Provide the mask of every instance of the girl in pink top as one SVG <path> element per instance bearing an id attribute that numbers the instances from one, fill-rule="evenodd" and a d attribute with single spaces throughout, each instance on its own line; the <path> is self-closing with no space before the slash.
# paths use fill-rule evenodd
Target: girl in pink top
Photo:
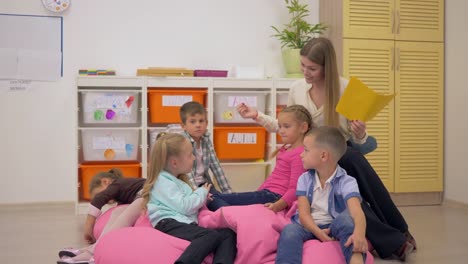
<path id="1" fill-rule="evenodd" d="M 298 177 L 305 172 L 300 156 L 303 151 L 303 140 L 304 136 L 312 127 L 312 118 L 310 113 L 303 105 L 291 105 L 282 110 L 279 114 L 278 119 L 279 128 L 278 132 L 285 144 L 272 155 L 276 157 L 276 164 L 272 173 L 260 187 L 254 192 L 249 192 L 225 194 L 214 194 L 211 209 L 215 210 L 223 206 L 238 205 L 263 204 L 275 212 L 280 211 L 290 206 L 297 199 L 295 195 Z"/>

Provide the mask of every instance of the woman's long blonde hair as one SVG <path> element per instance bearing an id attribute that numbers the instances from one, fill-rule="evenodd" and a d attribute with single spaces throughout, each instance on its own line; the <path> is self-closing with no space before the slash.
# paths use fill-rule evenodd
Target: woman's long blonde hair
<path id="1" fill-rule="evenodd" d="M 312 128 L 313 124 L 312 117 L 309 111 L 302 105 L 290 105 L 283 109 L 280 113 L 293 113 L 294 117 L 297 122 L 302 123 L 304 122 L 307 123 L 307 128 L 308 128 L 302 136 L 303 138 Z M 280 148 L 276 150 L 275 150 L 270 157 L 270 158 L 274 158 L 278 153 L 281 148 Z"/>
<path id="2" fill-rule="evenodd" d="M 151 152 L 150 159 L 149 173 L 145 183 L 143 187 L 142 198 L 143 196 L 143 207 L 145 208 L 150 198 L 150 194 L 153 187 L 161 171 L 165 169 L 167 162 L 170 157 L 174 157 L 179 156 L 182 152 L 182 147 L 184 142 L 188 140 L 187 138 L 180 134 L 171 133 L 167 133 L 159 138 L 154 144 Z M 190 186 L 192 185 L 189 180 L 187 175 L 183 174 L 179 175 L 174 175 L 179 179 L 185 182 Z"/>
<path id="3" fill-rule="evenodd" d="M 340 82 L 337 63 L 336 60 L 336 54 L 333 46 L 330 40 L 326 38 L 320 37 L 312 39 L 301 49 L 300 54 L 315 63 L 322 66 L 325 79 L 325 85 L 326 91 L 325 91 L 324 114 L 325 125 L 336 127 L 339 127 L 339 116 L 335 109 L 340 97 Z"/>

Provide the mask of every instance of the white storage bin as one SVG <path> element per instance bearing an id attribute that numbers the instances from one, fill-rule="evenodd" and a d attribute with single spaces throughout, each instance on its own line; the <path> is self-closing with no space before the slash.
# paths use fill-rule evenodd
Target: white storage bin
<path id="1" fill-rule="evenodd" d="M 277 106 L 286 106 L 288 103 L 288 92 L 277 92 L 276 96 L 277 100 Z"/>
<path id="2" fill-rule="evenodd" d="M 239 104 L 244 103 L 250 107 L 257 109 L 258 111 L 265 112 L 266 108 L 266 102 L 267 92 L 241 91 L 215 91 L 214 96 L 214 123 L 255 123 L 255 121 L 249 118 L 245 119 L 237 112 L 236 108 Z"/>
<path id="3" fill-rule="evenodd" d="M 82 138 L 83 156 L 84 161 L 135 161 L 138 157 L 139 133 L 140 130 L 136 129 L 87 129 L 81 131 Z"/>
<path id="4" fill-rule="evenodd" d="M 149 143 L 150 150 L 154 144 L 159 133 L 163 132 L 170 133 L 178 133 L 182 134 L 184 131 L 180 124 L 170 124 L 166 127 L 161 127 L 149 129 Z"/>
<path id="5" fill-rule="evenodd" d="M 82 107 L 81 105 L 82 113 L 81 111 L 83 124 L 137 124 L 138 120 L 139 96 L 138 92 L 121 91 L 123 92 L 115 91 L 110 92 L 100 91 L 80 91 Z"/>

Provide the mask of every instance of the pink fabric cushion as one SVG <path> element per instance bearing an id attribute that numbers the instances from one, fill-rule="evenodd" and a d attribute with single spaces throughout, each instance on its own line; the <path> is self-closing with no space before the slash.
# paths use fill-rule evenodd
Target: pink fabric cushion
<path id="1" fill-rule="evenodd" d="M 119 205 L 111 208 L 106 211 L 100 216 L 98 218 L 96 221 L 93 232 L 95 237 L 95 238 L 99 238 L 106 224 L 109 220 L 113 211 L 117 208 L 126 207 L 129 205 Z M 148 217 L 142 214 L 137 220 L 134 226 L 145 227 L 152 227 L 150 222 L 149 221 Z"/>
<path id="2" fill-rule="evenodd" d="M 137 220 L 134 227 L 128 227 L 111 231 L 102 237 L 97 244 L 94 253 L 95 262 L 98 264 L 123 264 L 172 263 L 180 256 L 189 244 L 189 241 L 183 240 L 163 233 L 153 228 L 146 214 L 142 214 Z M 113 211 L 116 207 L 109 209 L 97 219 L 94 229 L 94 234 L 97 239 L 99 237 L 105 225 L 109 220 Z M 205 264 L 212 263 L 212 255 L 209 255 L 204 261 Z M 121 205 L 117 207 L 127 206 Z"/>
<path id="3" fill-rule="evenodd" d="M 166 234 L 152 228 L 144 227 L 127 227 L 118 230 L 112 231 L 102 237 L 95 249 L 94 256 L 96 264 L 125 264 L 172 263 L 180 256 L 189 244 L 189 241 L 183 240 Z M 208 256 L 204 261 L 205 264 L 212 263 L 212 257 Z"/>
<path id="4" fill-rule="evenodd" d="M 280 234 L 285 225 L 290 223 L 290 218 L 295 211 L 295 205 L 287 212 L 283 212 L 275 213 L 261 205 L 250 205 L 248 206 L 236 206 L 224 207 L 214 213 L 206 210 L 201 211 L 199 217 L 200 225 L 211 228 L 228 227 L 237 232 L 237 242 L 238 252 L 235 264 L 253 263 L 273 263 L 276 256 L 277 244 Z M 317 240 L 311 240 L 304 243 L 303 262 L 310 264 L 320 263 L 335 264 L 346 264 L 345 260 L 340 248 L 339 241 L 323 243 Z M 369 252 L 366 263 L 371 264 L 375 262 L 373 257 Z"/>
<path id="5" fill-rule="evenodd" d="M 290 218 L 296 207 L 286 212 L 275 213 L 261 205 L 251 205 L 249 206 L 237 206 L 225 207 L 215 212 L 211 212 L 205 208 L 200 211 L 199 218 L 200 226 L 211 228 L 230 228 L 237 232 L 237 244 L 238 252 L 235 264 L 256 263 L 274 263 L 279 235 L 286 224 L 290 223 Z M 95 251 L 95 259 L 97 264 L 119 264 L 130 263 L 135 264 L 152 263 L 171 263 L 181 255 L 190 242 L 170 236 L 152 228 L 146 215 L 142 215 L 137 221 L 136 226 L 140 228 L 127 228 L 111 231 L 100 239 Z M 344 264 L 345 261 L 338 242 L 329 242 L 323 243 L 317 240 L 311 240 L 304 243 L 303 262 L 310 264 L 319 263 Z M 98 218 L 95 227 L 95 234 L 99 234 L 110 217 L 109 211 Z M 375 262 L 373 257 L 369 252 L 366 263 L 371 264 Z M 211 256 L 207 256 L 204 263 L 211 263 Z"/>

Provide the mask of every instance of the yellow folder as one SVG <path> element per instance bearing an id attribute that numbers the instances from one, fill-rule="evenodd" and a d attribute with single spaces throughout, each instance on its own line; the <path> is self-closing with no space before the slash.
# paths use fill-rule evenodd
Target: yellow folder
<path id="1" fill-rule="evenodd" d="M 374 91 L 368 87 L 357 78 L 352 77 L 349 82 L 336 107 L 336 111 L 350 120 L 359 120 L 367 122 L 376 116 L 395 96 L 395 94 L 387 95 L 382 95 Z"/>

